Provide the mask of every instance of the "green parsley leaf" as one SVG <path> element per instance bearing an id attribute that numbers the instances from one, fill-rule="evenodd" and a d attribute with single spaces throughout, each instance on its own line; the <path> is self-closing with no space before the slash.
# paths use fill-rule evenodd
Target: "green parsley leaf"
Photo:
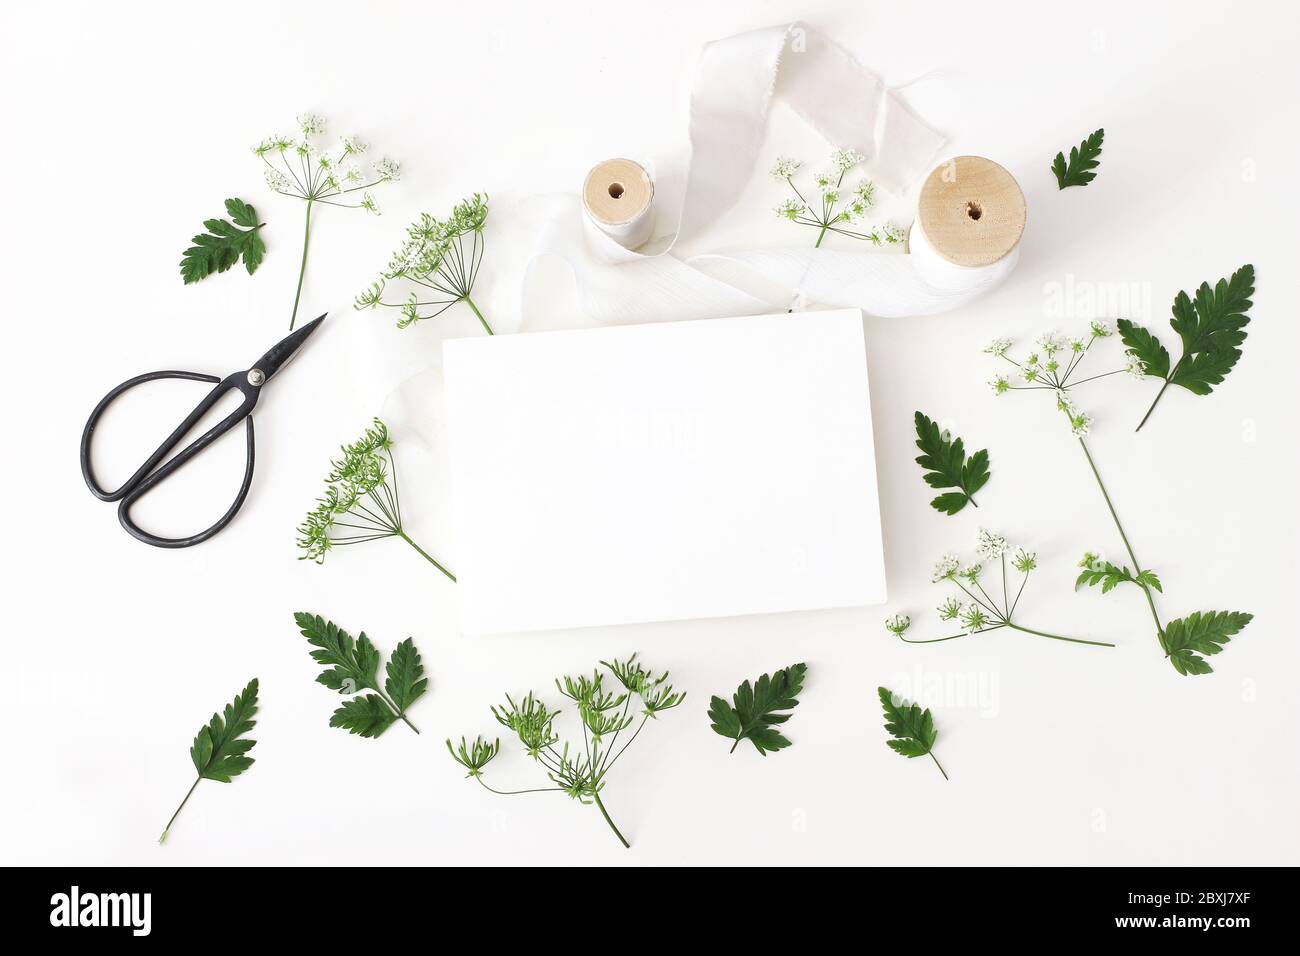
<path id="1" fill-rule="evenodd" d="M 1200 654 L 1211 656 L 1219 653 L 1224 645 L 1253 619 L 1253 614 L 1242 612 L 1205 611 L 1192 613 L 1185 618 L 1168 621 L 1161 641 L 1167 656 L 1177 672 L 1183 676 L 1210 674 L 1214 670 Z"/>
<path id="2" fill-rule="evenodd" d="M 404 711 L 426 691 L 428 680 L 422 676 L 424 672 L 418 650 L 414 646 L 412 639 L 408 637 L 397 646 L 386 666 L 385 690 L 389 696 L 400 709 Z"/>
<path id="3" fill-rule="evenodd" d="M 428 684 L 419 654 L 410 638 L 399 644 L 385 668 L 386 678 L 382 689 L 378 684 L 379 652 L 363 631 L 356 639 L 332 622 L 307 612 L 296 612 L 293 617 L 302 634 L 315 649 L 310 652 L 311 658 L 328 668 L 317 676 L 317 682 L 344 695 L 357 695 L 364 691 L 374 692 L 351 699 L 334 712 L 329 724 L 364 737 L 377 737 L 399 718 L 418 734 L 418 730 L 406 716 L 407 709 L 425 693 Z"/>
<path id="4" fill-rule="evenodd" d="M 1247 336 L 1245 328 L 1249 323 L 1255 275 L 1253 265 L 1247 263 L 1227 278 L 1220 278 L 1213 288 L 1206 282 L 1201 283 L 1194 300 L 1183 290 L 1174 299 L 1170 325 L 1179 335 L 1183 348 L 1182 355 L 1171 367 L 1169 354 L 1152 333 L 1127 319 L 1117 321 L 1122 341 L 1141 363 L 1146 373 L 1165 381 L 1138 427 L 1139 431 L 1170 384 L 1178 385 L 1197 395 L 1209 395 L 1235 366 L 1241 355 L 1240 348 Z"/>
<path id="5" fill-rule="evenodd" d="M 207 232 L 193 237 L 191 247 L 185 250 L 180 265 L 180 271 L 185 285 L 197 282 L 216 272 L 225 272 L 242 258 L 248 274 L 254 274 L 265 254 L 265 245 L 259 234 L 264 223 L 259 223 L 253 207 L 237 198 L 225 200 L 225 207 L 233 222 L 223 219 L 211 219 L 203 221 Z"/>
<path id="6" fill-rule="evenodd" d="M 214 713 L 210 721 L 199 730 L 190 749 L 191 759 L 198 776 L 165 828 L 158 842 L 165 842 L 170 828 L 201 780 L 205 779 L 228 783 L 252 766 L 255 760 L 247 755 L 257 742 L 244 736 L 256 726 L 252 716 L 256 713 L 259 682 L 255 677 L 233 701 L 225 706 L 223 713 Z"/>
<path id="7" fill-rule="evenodd" d="M 882 686 L 877 689 L 884 713 L 886 730 L 892 737 L 885 742 L 895 752 L 907 757 L 930 756 L 945 778 L 949 777 L 933 753 L 933 748 L 937 735 L 930 710 L 908 702 Z"/>
<path id="8" fill-rule="evenodd" d="M 1116 324 L 1122 341 L 1128 351 L 1141 361 L 1144 370 L 1147 374 L 1162 378 L 1167 378 L 1170 365 L 1170 354 L 1151 332 L 1127 319 L 1119 319 Z"/>
<path id="9" fill-rule="evenodd" d="M 1140 587 L 1144 585 L 1162 593 L 1162 586 L 1156 574 L 1149 570 L 1140 571 L 1135 575 L 1125 566 L 1117 566 L 1108 562 L 1098 562 L 1084 569 L 1076 580 L 1076 590 L 1085 585 L 1092 586 L 1101 585 L 1102 593 L 1107 593 L 1121 583 L 1132 583 Z"/>
<path id="10" fill-rule="evenodd" d="M 336 710 L 329 721 L 331 727 L 341 728 L 364 737 L 379 737 L 397 718 L 391 708 L 376 694 L 368 694 L 349 700 Z"/>
<path id="11" fill-rule="evenodd" d="M 735 741 L 730 752 L 734 752 L 741 740 L 749 739 L 761 755 L 788 747 L 792 742 L 772 727 L 787 721 L 793 715 L 776 712 L 791 710 L 798 705 L 797 695 L 801 692 L 807 667 L 803 662 L 775 671 L 772 675 L 764 674 L 751 686 L 748 680 L 742 683 L 733 697 L 734 707 L 718 696 L 712 696 L 708 712 L 715 732 Z"/>
<path id="12" fill-rule="evenodd" d="M 934 509 L 952 516 L 962 510 L 968 501 L 978 508 L 972 495 L 989 481 L 989 458 L 987 449 L 981 450 L 966 458 L 962 438 L 951 438 L 933 421 L 918 410 L 914 416 L 917 437 L 916 445 L 924 454 L 916 458 L 916 462 L 928 471 L 922 477 L 932 488 L 958 488 L 956 492 L 948 492 L 933 499 L 930 503 Z"/>
<path id="13" fill-rule="evenodd" d="M 1080 146 L 1071 149 L 1068 165 L 1063 153 L 1058 152 L 1051 167 L 1058 183 L 1058 189 L 1062 190 L 1071 186 L 1084 186 L 1091 182 L 1097 174 L 1091 171 L 1098 167 L 1104 136 L 1104 129 L 1098 129 L 1081 142 Z"/>

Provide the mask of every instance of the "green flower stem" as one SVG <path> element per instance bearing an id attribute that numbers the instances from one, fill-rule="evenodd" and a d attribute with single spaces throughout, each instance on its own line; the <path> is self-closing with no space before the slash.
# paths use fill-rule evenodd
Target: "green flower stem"
<path id="1" fill-rule="evenodd" d="M 426 552 L 407 535 L 404 531 L 399 529 L 397 534 L 409 544 L 422 556 L 431 563 L 454 583 L 457 581 L 456 576 Z"/>
<path id="2" fill-rule="evenodd" d="M 932 751 L 928 751 L 929 755 L 935 763 L 946 781 L 950 779 L 941 765 Z"/>
<path id="3" fill-rule="evenodd" d="M 828 225 L 822 225 L 814 247 L 819 248 L 829 227 Z"/>
<path id="4" fill-rule="evenodd" d="M 494 335 L 493 331 L 482 314 L 469 295 L 465 295 L 464 300 L 473 311 L 489 335 Z"/>
<path id="5" fill-rule="evenodd" d="M 630 845 L 618 829 L 610 817 L 598 794 L 593 794 L 594 802 L 600 810 L 605 820 L 624 847 L 630 849 Z"/>
<path id="6" fill-rule="evenodd" d="M 197 787 L 202 778 L 197 776 L 195 781 L 168 822 L 159 840 L 160 845 L 164 843 L 166 839 L 171 826 L 182 810 Z"/>
<path id="7" fill-rule="evenodd" d="M 1154 410 L 1157 404 L 1170 384 L 1170 379 L 1177 370 L 1178 366 L 1182 361 L 1181 357 L 1170 373 L 1170 377 L 1165 380 L 1155 399 L 1134 431 L 1139 431 L 1145 424 Z"/>
<path id="8" fill-rule="evenodd" d="M 920 640 L 912 639 L 908 639 L 899 635 L 901 641 L 906 643 L 921 644 L 935 643 L 947 641 L 964 637 L 971 636 L 971 632 L 962 632 L 958 634 L 936 639 L 926 639 Z M 1003 624 L 996 624 L 994 626 L 977 630 L 973 633 L 978 634 L 996 630 L 1006 626 Z"/>
<path id="9" fill-rule="evenodd" d="M 1138 561 L 1120 521 L 1118 515 L 1087 446 L 1081 437 L 1079 442 L 1092 471 L 1128 554 L 1134 565 L 1134 575 L 1141 574 L 1142 566 Z M 1145 582 L 1135 581 L 1144 592 L 1162 645 L 1164 641 L 1164 630 L 1157 612 L 1151 590 Z"/>
<path id="10" fill-rule="evenodd" d="M 307 261 L 313 199 L 307 197 L 302 259 L 300 269 L 290 325 L 290 331 L 294 330 Z"/>
<path id="11" fill-rule="evenodd" d="M 497 790 L 486 784 L 480 773 L 473 773 L 469 776 L 473 776 L 484 788 L 493 793 L 499 795 L 514 795 L 532 793 L 551 792 L 564 793 L 563 788 L 555 787 L 536 788 L 510 791 L 503 791 Z"/>
<path id="12" fill-rule="evenodd" d="M 1006 626 L 1022 632 L 1057 640 L 1094 646 L 1111 647 L 1116 647 L 1111 643 L 1075 638 L 1062 636 L 1027 628 L 1007 621 Z"/>

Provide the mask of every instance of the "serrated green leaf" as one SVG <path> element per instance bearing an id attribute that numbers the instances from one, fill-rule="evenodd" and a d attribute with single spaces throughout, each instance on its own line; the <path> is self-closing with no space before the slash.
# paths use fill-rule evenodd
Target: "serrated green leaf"
<path id="1" fill-rule="evenodd" d="M 986 449 L 977 451 L 967 459 L 962 439 L 947 437 L 936 423 L 918 410 L 913 416 L 917 436 L 915 445 L 924 453 L 914 460 L 926 470 L 923 479 L 932 488 L 955 488 L 960 490 L 939 495 L 930 502 L 932 507 L 951 516 L 962 510 L 968 501 L 974 506 L 973 494 L 985 485 L 989 479 L 989 457 Z"/>
<path id="2" fill-rule="evenodd" d="M 1158 592 L 1162 592 L 1162 585 L 1154 571 L 1147 570 L 1141 572 L 1136 576 L 1135 580 L 1139 585 L 1144 584 Z"/>
<path id="3" fill-rule="evenodd" d="M 728 738 L 737 740 L 741 737 L 742 729 L 740 719 L 738 714 L 727 701 L 715 695 L 711 697 L 708 714 L 712 722 L 711 727 L 718 733 Z"/>
<path id="4" fill-rule="evenodd" d="M 1131 583 L 1140 587 L 1144 585 L 1158 591 L 1162 591 L 1162 586 L 1155 572 L 1147 569 L 1134 575 L 1126 566 L 1118 566 L 1108 562 L 1098 562 L 1082 571 L 1076 579 L 1075 590 L 1081 587 L 1101 585 L 1102 593 L 1107 593 L 1121 583 Z"/>
<path id="5" fill-rule="evenodd" d="M 1150 331 L 1127 319 L 1119 319 L 1116 324 L 1122 341 L 1128 351 L 1132 352 L 1142 363 L 1146 373 L 1153 376 L 1164 378 L 1168 376 L 1170 365 L 1170 357 L 1168 351 Z"/>
<path id="6" fill-rule="evenodd" d="M 1095 170 L 1098 166 L 1104 138 L 1104 129 L 1099 129 L 1083 140 L 1079 146 L 1071 149 L 1068 164 L 1063 153 L 1058 151 L 1051 168 L 1061 190 L 1071 186 L 1083 186 L 1091 182 L 1096 176 Z"/>
<path id="7" fill-rule="evenodd" d="M 1178 673 L 1184 676 L 1210 674 L 1214 669 L 1200 655 L 1212 656 L 1219 653 L 1232 637 L 1241 631 L 1253 618 L 1252 614 L 1244 612 L 1205 611 L 1192 613 L 1185 618 L 1169 621 L 1161 641 L 1167 656 Z"/>
<path id="8" fill-rule="evenodd" d="M 1233 368 L 1241 355 L 1240 350 L 1234 348 L 1221 351 L 1212 351 L 1202 352 L 1189 359 L 1185 358 L 1180 362 L 1169 379 L 1169 383 L 1181 386 L 1196 395 L 1206 395 L 1212 392 L 1214 386 L 1221 384 L 1225 377 Z"/>
<path id="9" fill-rule="evenodd" d="M 316 677 L 318 682 L 343 694 L 354 694 L 364 689 L 378 689 L 377 676 L 379 653 L 363 631 L 355 641 L 349 633 L 319 616 L 304 612 L 298 612 L 293 616 L 302 634 L 316 650 L 310 652 L 311 657 L 322 665 L 334 665 Z"/>
<path id="10" fill-rule="evenodd" d="M 961 511 L 969 500 L 967 495 L 963 492 L 947 492 L 931 500 L 930 505 L 937 510 L 948 515 L 953 515 Z"/>
<path id="11" fill-rule="evenodd" d="M 247 273 L 251 276 L 260 265 L 265 255 L 266 247 L 258 232 L 251 232 L 246 235 L 242 250 L 242 257 Z"/>
<path id="12" fill-rule="evenodd" d="M 159 840 L 160 844 L 165 842 L 171 827 L 201 780 L 206 779 L 228 783 L 252 766 L 255 760 L 247 755 L 257 742 L 244 736 L 255 727 L 259 681 L 254 677 L 221 713 L 214 713 L 210 721 L 199 729 L 191 746 L 190 755 L 198 777 L 168 822 Z"/>
<path id="13" fill-rule="evenodd" d="M 214 713 L 208 724 L 198 732 L 191 749 L 192 761 L 200 778 L 228 782 L 243 772 L 254 763 L 254 759 L 246 756 L 256 742 L 242 737 L 256 725 L 252 718 L 257 709 L 258 681 L 255 677 L 222 713 Z"/>
<path id="14" fill-rule="evenodd" d="M 329 723 L 330 727 L 342 728 L 366 738 L 379 737 L 398 717 L 377 694 L 367 694 L 347 701 L 334 712 Z"/>
<path id="15" fill-rule="evenodd" d="M 776 671 L 770 675 L 764 673 L 752 686 L 747 679 L 738 687 L 731 706 L 721 697 L 712 696 L 709 713 L 714 731 L 735 742 L 730 750 L 735 750 L 741 740 L 749 739 L 761 755 L 788 747 L 792 742 L 772 727 L 787 721 L 791 715 L 780 711 L 789 711 L 798 705 L 797 695 L 801 692 L 807 664 L 799 663 Z"/>
<path id="16" fill-rule="evenodd" d="M 892 736 L 885 743 L 896 752 L 907 757 L 931 756 L 947 780 L 947 775 L 932 752 L 937 736 L 930 709 L 922 709 L 918 704 L 910 703 L 895 695 L 887 687 L 878 687 L 878 694 L 884 713 L 886 731 Z"/>
<path id="17" fill-rule="evenodd" d="M 236 225 L 251 229 L 259 226 L 254 208 L 237 197 L 225 200 L 225 207 L 229 216 Z"/>
<path id="18" fill-rule="evenodd" d="M 1249 324 L 1255 275 L 1253 265 L 1247 263 L 1227 278 L 1220 278 L 1213 288 L 1206 281 L 1198 288 L 1194 299 L 1181 290 L 1174 299 L 1170 324 L 1180 337 L 1184 352 L 1170 369 L 1168 353 L 1164 354 L 1164 363 L 1148 364 L 1148 371 L 1197 395 L 1209 395 L 1232 370 L 1241 356 L 1240 347 L 1248 336 L 1244 328 Z M 1144 330 L 1127 335 L 1121 322 L 1121 334 L 1127 346 L 1146 362 L 1143 349 L 1153 349 L 1148 339 L 1155 340 Z M 1138 427 L 1145 423 L 1164 391 L 1163 387 Z"/>
<path id="19" fill-rule="evenodd" d="M 367 690 L 376 692 L 353 700 L 336 710 L 329 726 L 346 728 L 365 737 L 377 736 L 385 729 L 376 723 L 381 709 L 366 699 L 372 697 L 383 705 L 382 712 L 393 719 L 403 719 L 415 733 L 420 733 L 405 715 L 407 708 L 426 692 L 428 684 L 419 654 L 410 638 L 399 644 L 385 668 L 386 678 L 382 690 L 377 682 L 381 654 L 363 631 L 354 640 L 348 632 L 320 616 L 305 612 L 296 612 L 293 617 L 302 634 L 315 649 L 310 652 L 312 658 L 327 668 L 316 677 L 317 682 L 341 694 L 351 695 Z"/>
<path id="20" fill-rule="evenodd" d="M 1240 346 L 1247 336 L 1243 329 L 1250 321 L 1247 313 L 1252 305 L 1251 297 L 1254 291 L 1254 266 L 1248 263 L 1239 269 L 1228 279 L 1220 278 L 1212 290 L 1207 281 L 1198 288 L 1194 302 L 1181 290 L 1174 301 L 1171 325 L 1181 338 L 1185 355 L 1209 351 L 1226 351 Z"/>
<path id="21" fill-rule="evenodd" d="M 410 637 L 398 644 L 386 665 L 386 675 L 385 690 L 400 712 L 403 712 L 426 691 L 428 680 L 422 676 L 424 672 L 418 651 Z"/>
<path id="22" fill-rule="evenodd" d="M 228 271 L 242 256 L 247 271 L 250 275 L 257 269 L 265 255 L 265 245 L 260 236 L 261 223 L 257 221 L 256 212 L 252 206 L 236 198 L 226 200 L 225 205 L 235 222 L 219 219 L 204 219 L 204 226 L 209 232 L 192 237 L 193 245 L 184 251 L 180 265 L 180 271 L 185 284 L 192 284 L 214 273 Z M 238 225 L 248 227 L 241 230 Z"/>

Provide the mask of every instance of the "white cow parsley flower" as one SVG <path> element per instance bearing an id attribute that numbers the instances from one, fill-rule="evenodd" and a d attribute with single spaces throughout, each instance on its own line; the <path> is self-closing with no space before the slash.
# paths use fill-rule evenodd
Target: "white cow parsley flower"
<path id="1" fill-rule="evenodd" d="M 794 175 L 801 168 L 802 163 L 796 160 L 783 157 L 779 157 L 770 170 L 770 175 L 775 179 L 780 180 L 784 180 Z"/>
<path id="2" fill-rule="evenodd" d="M 326 120 L 318 114 L 312 113 L 305 113 L 300 115 L 297 119 L 299 127 L 304 137 L 323 134 L 326 129 Z"/>
<path id="3" fill-rule="evenodd" d="M 982 527 L 978 532 L 978 539 L 977 552 L 984 560 L 992 562 L 1002 557 L 1009 547 L 1007 540 L 1004 536 L 990 532 Z"/>
<path id="4" fill-rule="evenodd" d="M 936 583 L 954 576 L 959 567 L 959 560 L 956 555 L 949 553 L 944 555 L 933 565 L 932 576 L 932 583 Z"/>
<path id="5" fill-rule="evenodd" d="M 841 174 L 845 172 L 864 161 L 865 157 L 854 149 L 836 149 L 832 152 L 831 161 L 834 168 Z"/>

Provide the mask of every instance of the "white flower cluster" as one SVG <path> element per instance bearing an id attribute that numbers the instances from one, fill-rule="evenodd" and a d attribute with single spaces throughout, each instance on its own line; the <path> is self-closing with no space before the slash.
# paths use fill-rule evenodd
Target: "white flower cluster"
<path id="1" fill-rule="evenodd" d="M 1036 554 L 1019 547 L 1013 549 L 1004 535 L 982 528 L 977 531 L 976 553 L 983 562 L 994 563 L 1003 558 L 1008 552 L 1012 552 L 1012 564 L 1019 570 L 1026 573 L 1036 567 Z M 934 564 L 931 577 L 932 583 L 963 578 L 971 582 L 978 580 L 983 571 L 984 565 L 978 561 L 962 567 L 956 554 L 946 553 Z"/>
<path id="2" fill-rule="evenodd" d="M 892 244 L 902 241 L 905 233 L 899 227 L 889 224 L 873 227 L 869 232 L 859 233 L 844 229 L 840 225 L 863 220 L 875 204 L 875 184 L 868 179 L 862 179 L 852 188 L 844 184 L 845 176 L 866 158 L 853 148 L 838 148 L 831 151 L 830 169 L 814 173 L 813 182 L 822 201 L 820 210 L 815 209 L 791 182 L 797 196 L 778 204 L 774 210 L 779 217 L 806 225 L 823 227 L 840 231 L 855 238 L 866 239 L 877 245 Z M 768 172 L 774 179 L 788 181 L 803 166 L 799 161 L 780 156 Z"/>
<path id="3" fill-rule="evenodd" d="M 841 175 L 864 161 L 865 157 L 854 149 L 850 148 L 837 148 L 832 151 L 831 160 L 832 165 Z"/>
<path id="4" fill-rule="evenodd" d="M 956 555 L 947 552 L 934 564 L 931 578 L 933 584 L 952 578 L 958 570 L 960 563 Z"/>
<path id="5" fill-rule="evenodd" d="M 1007 540 L 1004 536 L 990 532 L 982 527 L 978 532 L 977 552 L 985 561 L 994 561 L 1000 558 L 1005 554 L 1009 547 Z"/>
<path id="6" fill-rule="evenodd" d="M 796 160 L 779 156 L 770 171 L 770 175 L 774 178 L 780 180 L 787 179 L 794 175 L 801 167 L 802 163 Z"/>
<path id="7" fill-rule="evenodd" d="M 378 214 L 379 208 L 372 194 L 366 190 L 380 183 L 396 181 L 400 178 L 400 168 L 396 162 L 386 157 L 378 161 L 368 173 L 354 160 L 367 151 L 367 144 L 355 135 L 343 136 L 332 150 L 324 150 L 313 138 L 323 136 L 327 128 L 326 118 L 314 113 L 304 113 L 297 118 L 300 138 L 277 135 L 268 136 L 252 147 L 252 152 L 266 164 L 265 176 L 268 187 L 277 192 L 311 201 L 330 199 L 336 205 L 351 205 L 337 198 L 362 190 L 361 199 L 352 206 Z"/>

